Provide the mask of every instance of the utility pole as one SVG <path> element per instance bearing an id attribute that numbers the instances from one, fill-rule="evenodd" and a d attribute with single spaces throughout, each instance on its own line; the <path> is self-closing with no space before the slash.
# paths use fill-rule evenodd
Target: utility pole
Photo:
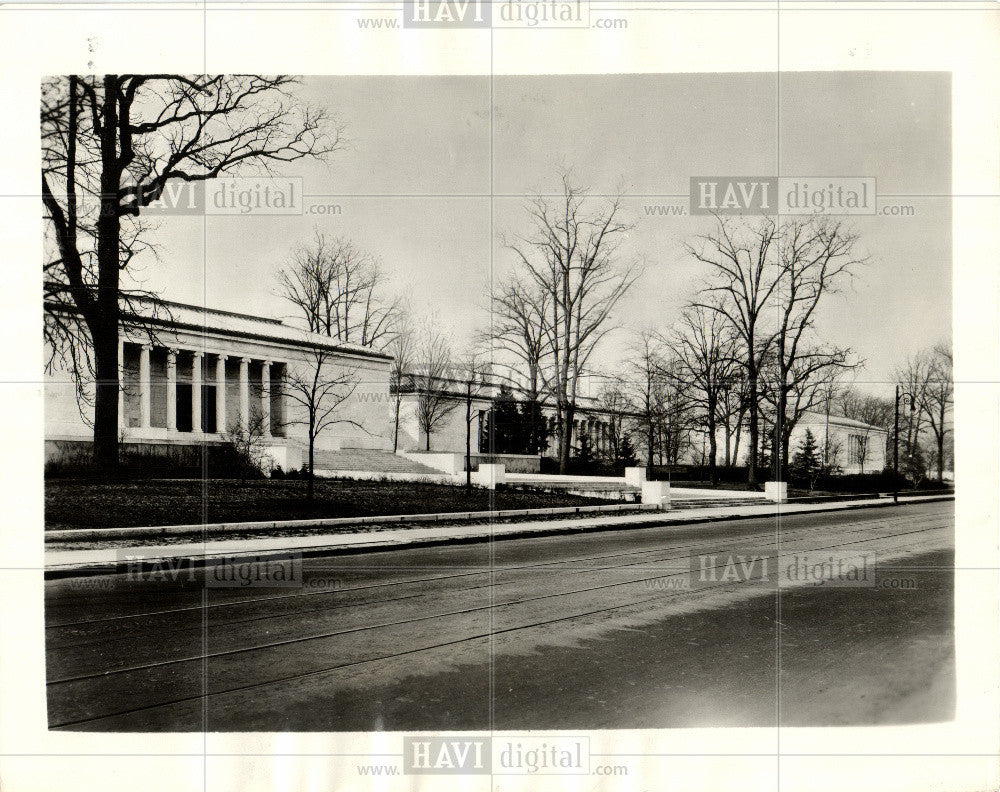
<path id="1" fill-rule="evenodd" d="M 465 458 L 466 480 L 466 488 L 471 490 L 471 421 L 472 399 L 472 392 L 473 382 L 471 378 L 467 381 L 466 406 L 466 454 Z"/>
<path id="2" fill-rule="evenodd" d="M 913 402 L 912 396 L 908 393 L 901 391 L 898 383 L 895 388 L 894 413 L 894 462 L 893 466 L 894 474 L 894 489 L 893 493 L 894 503 L 898 503 L 898 449 L 899 415 L 899 409 L 900 399 L 902 398 L 904 403 L 912 406 Z"/>

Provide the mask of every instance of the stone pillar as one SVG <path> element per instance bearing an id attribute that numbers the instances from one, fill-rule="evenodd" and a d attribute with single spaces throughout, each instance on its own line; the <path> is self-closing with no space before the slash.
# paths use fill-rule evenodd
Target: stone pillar
<path id="1" fill-rule="evenodd" d="M 150 418 L 151 414 L 150 399 L 151 376 L 150 371 L 150 361 L 151 345 L 147 344 L 143 344 L 140 351 L 139 380 L 140 410 L 140 427 L 146 429 L 150 428 Z"/>
<path id="2" fill-rule="evenodd" d="M 166 375 L 166 427 L 168 431 L 176 431 L 176 385 L 177 381 L 176 360 L 176 351 L 171 349 L 167 352 Z"/>
<path id="3" fill-rule="evenodd" d="M 202 368 L 203 354 L 200 352 L 194 352 L 192 362 L 191 386 L 192 390 L 191 408 L 192 412 L 192 432 L 196 434 L 202 433 L 202 389 L 203 385 L 202 376 Z"/>
<path id="4" fill-rule="evenodd" d="M 247 429 L 249 422 L 249 390 L 248 367 L 250 359 L 245 357 L 240 359 L 239 374 L 239 413 L 238 420 Z"/>
<path id="5" fill-rule="evenodd" d="M 226 419 L 227 406 L 226 403 L 226 364 L 227 356 L 221 354 L 217 356 L 216 373 L 216 431 L 221 434 L 227 432 Z"/>
<path id="6" fill-rule="evenodd" d="M 271 400 L 270 371 L 271 361 L 265 361 L 262 363 L 261 386 L 261 400 L 262 432 L 264 437 L 270 437 L 271 433 L 271 415 L 270 404 Z"/>
<path id="7" fill-rule="evenodd" d="M 125 414 L 125 407 L 124 392 L 125 386 L 124 373 L 124 344 L 123 340 L 119 335 L 118 344 L 118 377 L 119 381 L 118 392 L 118 426 L 120 432 L 126 425 Z"/>

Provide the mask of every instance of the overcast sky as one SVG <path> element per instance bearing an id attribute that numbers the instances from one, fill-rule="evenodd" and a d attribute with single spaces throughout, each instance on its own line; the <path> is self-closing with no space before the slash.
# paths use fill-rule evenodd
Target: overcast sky
<path id="1" fill-rule="evenodd" d="M 647 217 L 644 206 L 659 203 L 684 204 L 690 176 L 863 176 L 876 178 L 882 202 L 914 205 L 913 217 L 851 217 L 869 260 L 848 288 L 826 300 L 817 327 L 829 342 L 851 347 L 866 363 L 857 380 L 886 381 L 904 357 L 951 335 L 950 82 L 946 73 L 782 73 L 730 74 L 495 77 L 492 141 L 489 77 L 310 77 L 303 84 L 302 97 L 327 107 L 346 127 L 349 144 L 326 163 L 294 163 L 286 173 L 304 178 L 305 193 L 341 208 L 337 216 L 162 217 L 154 234 L 160 257 L 139 262 L 142 282 L 172 300 L 273 316 L 289 316 L 289 307 L 276 296 L 274 272 L 316 229 L 345 237 L 379 257 L 393 284 L 417 315 L 435 314 L 454 335 L 456 347 L 487 322 L 489 283 L 509 269 L 512 260 L 499 241 L 502 234 L 525 230 L 524 195 L 557 191 L 560 170 L 570 168 L 575 181 L 597 193 L 627 192 L 622 212 L 637 225 L 620 251 L 623 260 L 645 261 L 645 273 L 617 314 L 623 329 L 608 340 L 596 361 L 611 370 L 630 342 L 629 328 L 668 327 L 706 272 L 684 254 L 683 241 L 710 228 L 711 217 Z"/>

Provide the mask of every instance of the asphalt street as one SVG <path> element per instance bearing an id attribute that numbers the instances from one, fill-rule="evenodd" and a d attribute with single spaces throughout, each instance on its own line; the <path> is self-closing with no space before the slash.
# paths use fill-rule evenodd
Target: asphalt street
<path id="1" fill-rule="evenodd" d="M 954 502 L 939 502 L 891 507 L 366 553 L 211 570 L 177 567 L 46 581 L 46 652 L 50 728 L 104 731 L 294 731 L 654 728 L 688 726 L 848 725 L 940 721 L 950 719 L 954 705 L 953 588 Z"/>

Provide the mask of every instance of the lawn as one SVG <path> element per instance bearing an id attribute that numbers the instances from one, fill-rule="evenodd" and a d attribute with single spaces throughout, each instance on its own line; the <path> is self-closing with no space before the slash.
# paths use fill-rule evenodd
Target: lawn
<path id="1" fill-rule="evenodd" d="M 317 480 L 314 503 L 306 501 L 306 482 L 295 480 L 253 480 L 245 482 L 225 479 L 193 480 L 149 480 L 115 483 L 53 479 L 45 482 L 45 525 L 47 530 L 102 527 L 113 527 L 363 516 L 598 505 L 609 503 L 600 499 L 557 493 L 501 489 L 494 492 L 485 489 L 425 483 L 334 480 Z"/>

